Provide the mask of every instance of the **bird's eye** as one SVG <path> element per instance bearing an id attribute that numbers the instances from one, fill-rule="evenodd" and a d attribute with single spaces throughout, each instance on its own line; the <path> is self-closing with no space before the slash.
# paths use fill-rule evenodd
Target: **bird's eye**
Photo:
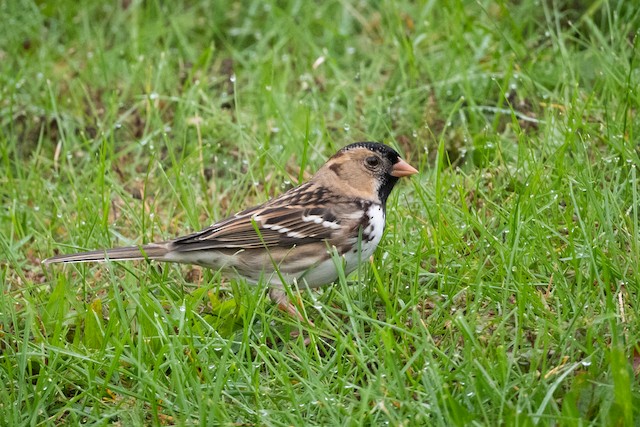
<path id="1" fill-rule="evenodd" d="M 366 165 L 370 168 L 374 168 L 378 167 L 380 163 L 380 159 L 378 157 L 374 156 L 369 156 L 371 157 L 367 157 L 365 160 Z"/>

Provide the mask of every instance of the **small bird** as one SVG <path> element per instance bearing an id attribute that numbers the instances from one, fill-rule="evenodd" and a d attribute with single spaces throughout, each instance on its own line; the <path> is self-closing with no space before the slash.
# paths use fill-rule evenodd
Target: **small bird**
<path id="1" fill-rule="evenodd" d="M 261 205 L 247 209 L 220 221 L 198 232 L 171 240 L 138 246 L 123 247 L 56 256 L 44 260 L 43 264 L 150 259 L 158 261 L 194 264 L 242 276 L 251 284 L 266 283 L 270 286 L 269 296 L 283 310 L 303 320 L 293 304 L 289 301 L 283 288 L 293 283 L 312 288 L 332 283 L 339 277 L 334 254 L 341 255 L 345 275 L 357 269 L 359 261 L 367 259 L 373 254 L 382 237 L 385 225 L 385 209 L 387 198 L 400 177 L 409 176 L 419 172 L 401 158 L 395 150 L 383 144 L 374 142 L 357 142 L 342 148 L 325 163 L 310 180 Z"/>

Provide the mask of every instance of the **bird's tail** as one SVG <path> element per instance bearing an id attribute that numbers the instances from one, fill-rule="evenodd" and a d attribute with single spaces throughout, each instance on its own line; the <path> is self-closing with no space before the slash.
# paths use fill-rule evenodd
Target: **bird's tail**
<path id="1" fill-rule="evenodd" d="M 142 246 L 135 246 L 106 249 L 70 254 L 57 255 L 53 257 L 45 259 L 43 264 L 62 263 L 99 262 L 108 260 L 112 261 L 133 260 L 149 259 L 162 260 L 169 251 L 167 243 L 154 243 Z"/>

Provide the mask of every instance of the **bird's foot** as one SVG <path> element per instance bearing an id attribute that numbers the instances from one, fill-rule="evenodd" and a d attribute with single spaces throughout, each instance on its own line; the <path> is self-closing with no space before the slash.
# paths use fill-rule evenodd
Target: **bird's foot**
<path id="1" fill-rule="evenodd" d="M 272 301 L 277 304 L 278 308 L 282 311 L 287 313 L 293 317 L 298 319 L 301 323 L 305 323 L 311 326 L 315 326 L 313 322 L 309 319 L 305 318 L 295 305 L 291 302 L 287 295 L 286 291 L 282 289 L 272 288 L 269 291 L 269 296 Z M 302 300 L 298 299 L 298 305 L 301 305 L 301 301 Z"/>

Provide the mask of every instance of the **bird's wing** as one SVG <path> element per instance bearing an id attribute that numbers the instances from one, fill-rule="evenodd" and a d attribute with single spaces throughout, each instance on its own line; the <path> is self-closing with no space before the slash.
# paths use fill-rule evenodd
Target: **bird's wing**
<path id="1" fill-rule="evenodd" d="M 291 247 L 325 240 L 330 241 L 337 236 L 355 232 L 357 237 L 357 227 L 361 215 L 345 214 L 344 203 L 292 205 L 271 202 L 264 205 L 246 210 L 219 222 L 199 232 L 172 241 L 172 249 L 182 252 L 211 249 L 242 249 L 284 247 Z"/>

